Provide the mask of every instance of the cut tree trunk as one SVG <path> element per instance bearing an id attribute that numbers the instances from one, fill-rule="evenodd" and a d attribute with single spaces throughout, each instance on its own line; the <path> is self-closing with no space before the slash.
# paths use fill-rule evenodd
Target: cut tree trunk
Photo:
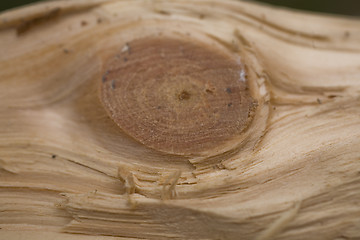
<path id="1" fill-rule="evenodd" d="M 133 239 L 360 239 L 360 20 L 295 12 L 246 2 L 216 0 L 132 1 L 112 0 L 76 1 L 47 2 L 2 13 L 0 19 L 0 239 Z"/>

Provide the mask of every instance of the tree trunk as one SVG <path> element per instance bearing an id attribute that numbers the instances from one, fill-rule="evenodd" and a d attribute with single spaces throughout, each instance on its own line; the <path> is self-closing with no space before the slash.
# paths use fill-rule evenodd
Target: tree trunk
<path id="1" fill-rule="evenodd" d="M 138 1 L 85 0 L 48 2 L 2 13 L 0 21 L 0 239 L 70 239 L 198 239 L 360 239 L 360 20 L 330 16 L 321 16 L 237 1 L 210 0 Z"/>

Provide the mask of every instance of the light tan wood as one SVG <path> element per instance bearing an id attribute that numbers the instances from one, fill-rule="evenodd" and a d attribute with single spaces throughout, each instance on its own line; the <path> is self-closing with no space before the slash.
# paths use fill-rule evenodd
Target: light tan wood
<path id="1" fill-rule="evenodd" d="M 246 2 L 217 0 L 187 1 L 137 1 L 54 1 L 5 12 L 0 17 L 0 239 L 150 239 L 360 239 L 360 20 L 295 12 Z M 152 145 L 126 130 L 108 110 L 101 89 L 110 59 L 129 49 L 139 39 L 156 39 L 180 39 L 190 44 L 194 43 L 238 61 L 239 79 L 245 80 L 249 96 L 256 102 L 251 119 L 237 135 L 224 141 L 213 138 L 211 148 L 192 147 L 188 152 L 186 145 L 169 152 L 169 146 Z M 187 119 L 190 124 L 199 119 L 205 120 L 195 114 L 192 119 Z M 190 97 L 180 91 L 179 100 Z M 146 54 L 134 54 L 140 59 L 147 58 Z M 225 97 L 208 108 L 214 109 Z M 226 88 L 220 96 L 227 96 Z"/>

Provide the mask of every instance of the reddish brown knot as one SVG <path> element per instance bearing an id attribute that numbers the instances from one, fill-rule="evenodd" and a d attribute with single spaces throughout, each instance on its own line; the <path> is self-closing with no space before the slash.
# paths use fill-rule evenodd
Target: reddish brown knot
<path id="1" fill-rule="evenodd" d="M 151 148 L 167 153 L 183 155 L 195 155 L 210 151 L 215 147 L 221 146 L 240 135 L 250 122 L 250 113 L 253 109 L 253 99 L 250 94 L 247 83 L 242 76 L 245 70 L 232 56 L 226 54 L 214 47 L 195 42 L 172 38 L 146 38 L 132 41 L 128 43 L 110 59 L 104 65 L 101 89 L 101 100 L 109 115 L 122 130 L 141 143 Z"/>

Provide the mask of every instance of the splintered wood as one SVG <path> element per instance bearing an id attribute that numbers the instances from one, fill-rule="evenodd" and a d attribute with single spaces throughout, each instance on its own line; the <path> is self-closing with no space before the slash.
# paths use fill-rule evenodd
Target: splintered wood
<path id="1" fill-rule="evenodd" d="M 208 0 L 138 1 L 112 0 L 75 0 L 71 1 L 52 1 L 4 12 L 0 17 L 0 239 L 102 239 L 260 239 L 292 240 L 313 239 L 360 239 L 360 68 L 360 20 L 296 12 L 239 1 Z"/>

